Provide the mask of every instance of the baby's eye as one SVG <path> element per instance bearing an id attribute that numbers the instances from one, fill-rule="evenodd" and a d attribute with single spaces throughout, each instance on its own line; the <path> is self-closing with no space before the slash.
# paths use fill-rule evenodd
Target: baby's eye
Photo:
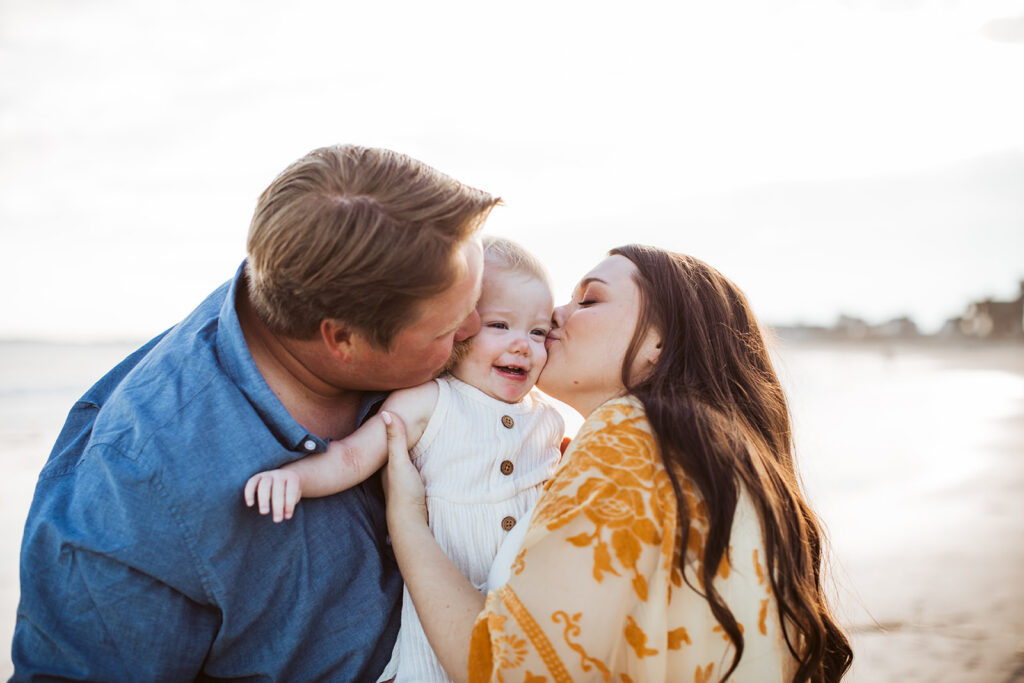
<path id="1" fill-rule="evenodd" d="M 504 322 L 500 321 L 495 321 L 487 323 L 487 327 L 498 329 L 508 329 L 508 325 Z"/>
<path id="2" fill-rule="evenodd" d="M 549 332 L 543 328 L 538 328 L 531 330 L 531 335 L 538 336 L 542 338 L 546 338 Z"/>

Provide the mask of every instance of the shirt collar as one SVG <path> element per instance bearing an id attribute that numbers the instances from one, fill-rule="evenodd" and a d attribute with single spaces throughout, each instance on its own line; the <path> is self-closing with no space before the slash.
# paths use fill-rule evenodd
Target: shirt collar
<path id="1" fill-rule="evenodd" d="M 242 332 L 236 308 L 236 301 L 239 288 L 247 286 L 245 271 L 246 263 L 244 260 L 229 285 L 228 291 L 220 309 L 216 344 L 219 360 L 226 372 L 253 406 L 263 422 L 288 450 L 309 453 L 326 451 L 327 441 L 309 432 L 293 418 L 267 384 L 253 359 Z M 359 423 L 384 399 L 385 393 L 369 392 L 364 397 L 360 408 Z"/>

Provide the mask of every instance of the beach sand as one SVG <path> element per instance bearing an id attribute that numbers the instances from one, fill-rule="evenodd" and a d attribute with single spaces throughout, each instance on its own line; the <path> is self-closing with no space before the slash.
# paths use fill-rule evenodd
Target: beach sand
<path id="1" fill-rule="evenodd" d="M 882 681 L 1024 681 L 1024 346 L 944 346 L 924 344 L 891 346 L 817 345 L 780 342 L 779 370 L 792 402 L 800 466 L 809 497 L 827 525 L 833 549 L 832 573 L 838 585 L 838 611 L 853 640 L 856 664 L 847 680 L 866 683 Z M 18 558 L 21 534 L 38 473 L 73 401 L 135 344 L 80 345 L 0 342 L 0 457 L 5 471 L 0 487 L 0 679 L 12 674 L 9 652 L 18 598 Z"/>
<path id="2" fill-rule="evenodd" d="M 838 585 L 839 614 L 853 641 L 855 663 L 848 680 L 869 683 L 877 681 L 1024 681 L 1024 345 L 986 346 L 907 345 L 783 347 L 780 371 L 792 399 L 798 454 L 808 493 L 828 527 L 833 553 L 832 575 Z"/>

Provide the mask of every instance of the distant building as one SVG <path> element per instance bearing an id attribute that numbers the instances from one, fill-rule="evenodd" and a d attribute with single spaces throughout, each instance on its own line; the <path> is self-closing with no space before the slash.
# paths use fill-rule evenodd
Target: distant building
<path id="1" fill-rule="evenodd" d="M 772 325 L 771 328 L 775 336 L 790 341 L 799 341 L 803 342 L 827 340 L 835 336 L 831 329 L 821 326 L 801 324 L 793 325 Z"/>
<path id="2" fill-rule="evenodd" d="M 905 316 L 893 319 L 883 324 L 874 326 L 871 330 L 872 336 L 890 339 L 906 339 L 918 337 L 920 333 L 916 324 L 913 320 Z"/>
<path id="3" fill-rule="evenodd" d="M 946 320 L 942 327 L 938 333 L 939 336 L 948 338 L 953 337 L 961 337 L 964 333 L 962 329 L 963 323 L 963 316 L 957 316 Z"/>
<path id="4" fill-rule="evenodd" d="M 999 301 L 987 299 L 969 304 L 965 314 L 959 321 L 960 332 L 968 336 L 986 339 L 1015 338 L 1024 337 L 1024 281 L 1022 281 L 1017 299 L 1010 301 Z"/>
<path id="5" fill-rule="evenodd" d="M 912 339 L 919 338 L 921 334 L 915 322 L 907 316 L 899 317 L 878 325 L 873 325 L 862 319 L 842 313 L 831 327 L 803 325 L 776 326 L 774 331 L 782 337 L 796 341 L 832 341 L 857 342 L 862 341 Z"/>
<path id="6" fill-rule="evenodd" d="M 839 317 L 832 330 L 841 337 L 854 340 L 863 340 L 868 336 L 870 328 L 868 324 L 861 319 L 843 314 Z"/>
<path id="7" fill-rule="evenodd" d="M 983 340 L 1011 340 L 1024 343 L 1024 281 L 1020 281 L 1018 297 L 1011 301 L 998 301 L 991 298 L 971 303 L 963 315 L 948 319 L 935 336 L 949 340 L 968 338 Z M 880 324 L 873 324 L 855 316 L 841 314 L 833 325 L 827 327 L 801 324 L 775 327 L 775 333 L 784 338 L 795 341 L 848 342 L 892 342 L 900 340 L 923 340 L 932 336 L 923 334 L 912 319 L 906 316 L 898 317 Z"/>

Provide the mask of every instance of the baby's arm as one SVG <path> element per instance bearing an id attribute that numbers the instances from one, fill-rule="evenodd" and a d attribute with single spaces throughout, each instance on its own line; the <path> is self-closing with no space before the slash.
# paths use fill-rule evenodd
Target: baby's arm
<path id="1" fill-rule="evenodd" d="M 302 497 L 321 497 L 340 492 L 361 483 L 379 469 L 387 461 L 387 438 L 385 426 L 379 415 L 374 415 L 354 432 L 343 439 L 332 441 L 325 452 L 311 455 L 292 462 L 279 469 L 261 472 L 251 477 L 244 487 L 245 504 L 250 507 L 257 503 L 260 514 L 273 513 L 274 522 L 292 518 L 295 506 Z M 416 387 L 392 392 L 381 408 L 399 415 L 408 426 L 410 447 L 416 443 L 422 434 L 436 404 L 439 389 L 434 381 Z"/>

